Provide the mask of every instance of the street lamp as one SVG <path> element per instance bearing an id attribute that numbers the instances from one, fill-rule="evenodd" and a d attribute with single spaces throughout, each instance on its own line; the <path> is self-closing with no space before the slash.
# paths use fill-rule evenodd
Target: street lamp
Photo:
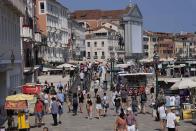
<path id="1" fill-rule="evenodd" d="M 158 95 L 158 90 L 159 92 L 158 87 L 159 89 L 158 82 L 158 69 L 159 57 L 157 53 L 155 53 L 153 57 L 154 65 L 155 72 L 156 80 L 156 87 L 155 92 L 156 90 L 155 95 L 156 93 L 156 99 Z"/>
<path id="2" fill-rule="evenodd" d="M 111 66 L 111 71 L 110 69 L 111 73 L 111 79 L 110 86 L 110 90 L 113 90 L 114 87 L 113 82 L 113 74 L 114 70 L 112 69 L 114 69 L 114 65 L 115 59 L 113 54 L 111 54 L 110 62 Z"/>

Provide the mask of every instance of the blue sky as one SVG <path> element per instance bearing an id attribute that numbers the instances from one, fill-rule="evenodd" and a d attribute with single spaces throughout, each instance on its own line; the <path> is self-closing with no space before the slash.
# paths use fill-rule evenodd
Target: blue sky
<path id="1" fill-rule="evenodd" d="M 170 32 L 196 32 L 196 0 L 132 0 L 133 3 L 137 3 L 143 15 L 144 19 L 144 28 L 151 31 Z M 60 0 L 60 2 L 72 11 L 76 10 L 87 9 L 102 9 L 106 10 L 115 9 L 121 9 L 125 8 L 128 4 L 130 0 Z"/>

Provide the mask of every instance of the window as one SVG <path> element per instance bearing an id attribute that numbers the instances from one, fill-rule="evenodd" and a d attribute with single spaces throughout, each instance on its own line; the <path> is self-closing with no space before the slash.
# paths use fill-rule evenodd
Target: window
<path id="1" fill-rule="evenodd" d="M 102 41 L 102 47 L 104 47 L 104 41 Z"/>
<path id="2" fill-rule="evenodd" d="M 94 47 L 97 47 L 97 42 L 94 42 Z"/>
<path id="3" fill-rule="evenodd" d="M 87 45 L 87 47 L 90 47 L 90 42 L 88 42 Z"/>
<path id="4" fill-rule="evenodd" d="M 45 13 L 45 6 L 44 2 L 40 2 L 40 13 Z"/>
<path id="5" fill-rule="evenodd" d="M 156 38 L 152 38 L 152 41 L 155 42 L 156 42 Z"/>
<path id="6" fill-rule="evenodd" d="M 94 55 L 97 56 L 97 52 L 94 52 Z"/>
<path id="7" fill-rule="evenodd" d="M 148 45 L 144 45 L 144 49 L 148 49 Z"/>
<path id="8" fill-rule="evenodd" d="M 102 56 L 105 56 L 105 52 L 102 52 Z"/>
<path id="9" fill-rule="evenodd" d="M 149 41 L 149 38 L 144 37 L 143 40 L 144 41 Z"/>
<path id="10" fill-rule="evenodd" d="M 90 52 L 88 52 L 87 57 L 90 57 Z"/>

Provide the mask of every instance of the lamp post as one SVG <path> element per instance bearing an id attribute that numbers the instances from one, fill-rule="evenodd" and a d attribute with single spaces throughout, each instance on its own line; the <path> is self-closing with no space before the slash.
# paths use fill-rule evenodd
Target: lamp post
<path id="1" fill-rule="evenodd" d="M 111 55 L 110 61 L 111 67 L 111 79 L 110 86 L 110 90 L 113 90 L 113 86 L 114 88 L 113 83 L 113 73 L 114 69 L 113 71 L 114 67 L 114 63 L 115 61 L 114 55 Z"/>
<path id="2" fill-rule="evenodd" d="M 155 53 L 153 57 L 154 65 L 155 72 L 156 80 L 156 87 L 155 91 L 156 97 L 157 99 L 159 89 L 157 88 L 159 88 L 158 83 L 158 69 L 159 57 L 157 53 Z"/>

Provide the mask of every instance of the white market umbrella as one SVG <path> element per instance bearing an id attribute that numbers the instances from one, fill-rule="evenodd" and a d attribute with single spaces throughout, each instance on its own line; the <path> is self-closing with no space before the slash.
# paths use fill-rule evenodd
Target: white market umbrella
<path id="1" fill-rule="evenodd" d="M 68 68 L 72 68 L 70 67 L 76 68 L 76 66 L 68 63 L 63 63 L 65 64 L 62 64 L 56 67 L 57 68 L 64 68 L 62 67 Z"/>
<path id="2" fill-rule="evenodd" d="M 192 88 L 196 87 L 196 82 L 190 79 L 184 79 L 182 80 L 181 80 L 177 82 L 172 86 L 171 85 L 171 90 L 185 89 Z"/>
<path id="3" fill-rule="evenodd" d="M 115 65 L 115 67 L 120 68 L 129 68 L 127 67 L 131 66 L 131 64 L 119 64 Z"/>

